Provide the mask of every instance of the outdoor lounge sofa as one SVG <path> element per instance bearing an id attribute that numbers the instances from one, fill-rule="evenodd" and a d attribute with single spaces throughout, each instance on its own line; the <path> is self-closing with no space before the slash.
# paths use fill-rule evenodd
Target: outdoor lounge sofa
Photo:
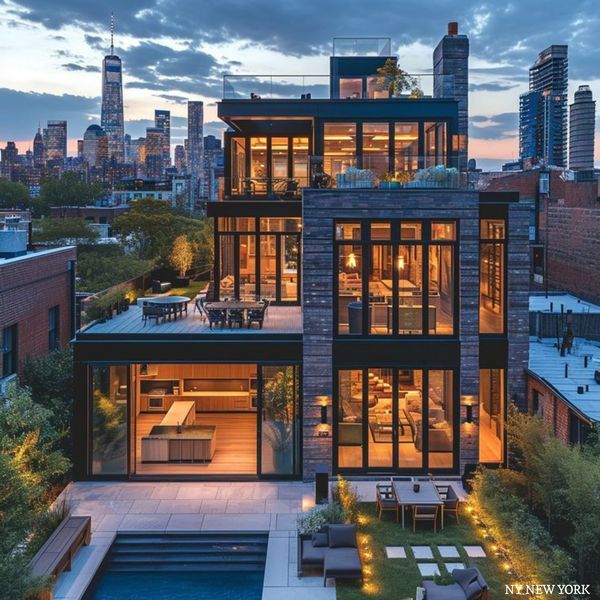
<path id="1" fill-rule="evenodd" d="M 322 570 L 323 574 L 323 584 L 325 585 L 328 578 L 343 579 L 363 579 L 362 566 L 357 546 L 355 525 L 330 525 L 325 527 L 319 532 L 311 534 L 298 534 L 298 576 L 302 577 L 304 568 L 312 568 Z"/>
<path id="2" fill-rule="evenodd" d="M 451 574 L 455 583 L 448 585 L 439 585 L 431 581 L 424 581 L 423 586 L 426 592 L 425 597 L 426 600 L 488 600 L 488 586 L 480 572 L 477 568 L 468 568 L 466 569 L 454 569 Z"/>

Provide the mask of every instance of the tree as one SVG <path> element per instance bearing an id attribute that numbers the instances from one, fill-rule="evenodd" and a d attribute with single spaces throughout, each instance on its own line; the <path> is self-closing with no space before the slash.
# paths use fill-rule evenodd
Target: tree
<path id="1" fill-rule="evenodd" d="M 0 179 L 0 209 L 25 209 L 31 207 L 31 200 L 28 188 L 24 184 L 12 182 L 6 179 Z"/>
<path id="2" fill-rule="evenodd" d="M 83 219 L 77 218 L 46 218 L 36 221 L 33 230 L 33 241 L 38 243 L 42 242 L 51 245 L 61 246 L 67 244 L 91 244 L 96 242 L 99 237 L 99 233 L 96 229 L 92 228 L 88 222 Z"/>
<path id="3" fill-rule="evenodd" d="M 42 178 L 40 193 L 41 210 L 47 215 L 50 207 L 83 206 L 92 204 L 98 199 L 104 196 L 105 192 L 101 184 L 97 183 L 87 183 L 81 180 L 77 173 L 68 172 L 63 174 L 61 178 L 51 177 Z"/>
<path id="4" fill-rule="evenodd" d="M 410 91 L 410 97 L 422 97 L 424 92 L 419 88 L 417 79 L 411 76 L 399 67 L 396 59 L 388 58 L 382 67 L 377 68 L 377 75 L 376 84 L 379 89 L 388 91 L 391 96 L 399 96 L 405 91 Z"/>
<path id="5" fill-rule="evenodd" d="M 193 262 L 193 249 L 191 244 L 186 235 L 180 235 L 174 240 L 172 252 L 169 257 L 170 263 L 177 271 L 182 279 L 183 279 L 191 267 Z"/>

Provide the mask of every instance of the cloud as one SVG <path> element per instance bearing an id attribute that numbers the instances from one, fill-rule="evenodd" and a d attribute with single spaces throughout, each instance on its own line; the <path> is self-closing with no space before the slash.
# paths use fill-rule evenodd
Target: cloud
<path id="1" fill-rule="evenodd" d="M 27 92 L 19 91 L 7 88 L 0 88 L 0 105 L 4 114 L 11 117 L 2 119 L 1 135 L 3 139 L 13 140 L 33 139 L 39 121 L 43 127 L 48 119 L 63 119 L 68 121 L 68 138 L 80 138 L 87 127 L 93 122 L 99 122 L 100 104 L 100 97 L 89 97 L 67 94 L 57 95 L 45 93 Z"/>
<path id="2" fill-rule="evenodd" d="M 504 140 L 513 138 L 517 135 L 519 115 L 515 112 L 503 113 L 489 116 L 479 115 L 471 116 L 469 120 L 469 137 L 475 139 L 485 139 Z"/>
<path id="3" fill-rule="evenodd" d="M 61 65 L 62 68 L 69 71 L 80 71 L 98 73 L 102 70 L 97 66 L 91 65 L 82 65 L 74 63 L 66 63 Z"/>
<path id="4" fill-rule="evenodd" d="M 474 83 L 469 83 L 469 91 L 499 92 L 519 87 L 519 83 L 514 83 L 498 81 L 496 82 Z"/>
<path id="5" fill-rule="evenodd" d="M 185 96 L 176 95 L 172 94 L 158 94 L 157 97 L 161 98 L 169 102 L 177 104 L 186 104 L 188 100 L 189 99 Z"/>

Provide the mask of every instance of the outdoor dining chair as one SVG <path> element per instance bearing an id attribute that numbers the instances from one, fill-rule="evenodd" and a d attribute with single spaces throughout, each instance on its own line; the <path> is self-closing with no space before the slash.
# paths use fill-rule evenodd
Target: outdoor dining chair
<path id="1" fill-rule="evenodd" d="M 216 309 L 206 308 L 207 317 L 209 324 L 211 330 L 214 326 L 218 325 L 222 328 L 225 326 L 227 318 L 226 315 L 226 311 L 220 309 Z"/>
<path id="2" fill-rule="evenodd" d="M 163 307 L 158 306 L 154 306 L 148 303 L 149 302 L 144 302 L 142 308 L 142 320 L 145 327 L 147 321 L 154 319 L 157 325 L 162 317 L 164 322 L 165 316 L 165 312 Z"/>
<path id="3" fill-rule="evenodd" d="M 376 486 L 376 507 L 380 521 L 384 512 L 394 512 L 396 517 L 396 522 L 398 522 L 399 516 L 399 509 L 393 485 L 391 484 L 386 484 L 378 483 Z"/>
<path id="4" fill-rule="evenodd" d="M 413 532 L 416 532 L 416 523 L 419 521 L 432 521 L 434 526 L 434 533 L 437 533 L 437 527 L 438 505 L 415 505 L 412 507 L 413 511 Z"/>
<path id="5" fill-rule="evenodd" d="M 229 328 L 233 328 L 234 325 L 236 325 L 240 328 L 242 328 L 244 324 L 244 315 L 243 310 L 235 309 L 229 309 L 227 312 L 227 323 Z"/>

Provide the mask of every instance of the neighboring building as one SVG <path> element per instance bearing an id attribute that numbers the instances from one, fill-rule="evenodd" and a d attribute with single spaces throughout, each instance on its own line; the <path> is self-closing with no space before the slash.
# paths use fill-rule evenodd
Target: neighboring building
<path id="1" fill-rule="evenodd" d="M 534 64 L 529 71 L 529 92 L 520 95 L 519 122 L 520 159 L 538 163 L 562 167 L 567 167 L 567 105 L 568 83 L 568 47 L 564 45 L 552 45 L 540 53 Z"/>
<path id="2" fill-rule="evenodd" d="M 185 173 L 187 170 L 186 157 L 185 153 L 185 149 L 183 145 L 176 145 L 174 153 L 175 159 L 174 164 L 176 169 L 178 173 Z"/>
<path id="3" fill-rule="evenodd" d="M 520 194 L 521 202 L 528 207 L 530 215 L 530 270 L 534 289 L 567 291 L 594 302 L 600 302 L 600 253 L 590 250 L 596 246 L 600 227 L 600 189 L 598 181 L 584 181 L 568 180 L 562 170 L 554 168 L 515 172 L 481 173 L 477 189 L 493 192 L 503 192 L 514 191 Z"/>
<path id="4" fill-rule="evenodd" d="M 163 163 L 165 169 L 171 166 L 171 152 L 170 148 L 171 144 L 170 127 L 170 111 L 166 110 L 155 110 L 155 127 L 162 130 L 163 134 Z"/>
<path id="5" fill-rule="evenodd" d="M 164 171 L 164 134 L 161 128 L 154 127 L 146 129 L 146 134 L 144 148 L 145 177 L 149 179 L 162 179 Z"/>
<path id="6" fill-rule="evenodd" d="M 82 157 L 90 169 L 103 169 L 108 159 L 108 138 L 106 133 L 99 125 L 93 124 L 88 127 L 84 135 L 82 153 Z"/>
<path id="7" fill-rule="evenodd" d="M 375 73 L 390 57 L 390 40 L 362 38 L 360 55 L 332 57 L 329 97 L 289 97 L 274 82 L 276 97 L 263 102 L 256 92 L 232 95 L 218 103 L 218 115 L 230 128 L 224 136 L 225 178 L 222 201 L 206 203 L 214 225 L 214 263 L 208 299 L 271 300 L 263 327 L 211 328 L 198 313 L 173 321 L 143 326 L 140 307 L 78 332 L 74 345 L 76 391 L 75 478 L 312 478 L 318 466 L 347 475 L 434 474 L 458 475 L 475 462 L 504 464 L 506 456 L 505 421 L 508 398 L 527 409 L 525 374 L 528 355 L 528 212 L 515 193 L 488 193 L 465 189 L 466 174 L 446 168 L 459 160 L 460 101 L 450 97 L 392 97 L 388 88 L 377 83 Z M 188 441 L 182 446 L 167 429 L 160 450 L 149 434 L 178 400 L 192 400 Z M 114 408 L 115 437 L 106 445 L 102 414 L 106 401 Z M 170 462 L 169 448 L 193 458 L 185 464 Z M 405 186 L 380 180 L 392 170 Z M 232 309 L 226 313 L 232 324 L 245 316 Z M 205 436 L 206 448 L 192 442 L 195 435 Z"/>
<path id="8" fill-rule="evenodd" d="M 44 167 L 45 161 L 45 151 L 43 139 L 40 128 L 38 128 L 33 141 L 33 155 L 34 167 L 40 169 Z"/>
<path id="9" fill-rule="evenodd" d="M 66 347 L 74 334 L 74 293 L 76 248 L 69 247 L 33 252 L 28 250 L 28 225 L 13 217 L 5 217 L 0 223 L 0 334 L 1 338 L 0 353 L 0 393 L 5 383 L 13 378 L 19 371 L 22 363 L 26 358 L 44 355 L 55 349 Z"/>
<path id="10" fill-rule="evenodd" d="M 125 179 L 115 184 L 115 188 L 112 192 L 112 196 L 111 205 L 116 206 L 127 205 L 132 201 L 148 197 L 158 200 L 163 200 L 171 202 L 175 206 L 178 204 L 186 208 L 192 208 L 193 206 L 190 176 L 185 174 L 181 175 L 177 174 L 164 179 L 136 178 L 131 178 Z"/>
<path id="11" fill-rule="evenodd" d="M 118 162 L 124 162 L 124 122 L 122 76 L 122 60 L 114 54 L 114 22 L 111 18 L 111 43 L 109 55 L 104 57 L 102 67 L 102 94 L 101 117 L 101 127 L 106 132 L 108 139 L 108 148 L 109 158 L 114 159 Z"/>
<path id="12" fill-rule="evenodd" d="M 204 157 L 203 146 L 203 101 L 188 101 L 188 132 L 186 154 L 188 162 L 188 173 L 191 175 L 194 198 L 201 198 L 204 196 L 203 183 L 204 179 L 203 170 L 203 161 Z"/>
<path id="13" fill-rule="evenodd" d="M 0 151 L 0 176 L 13 180 L 14 180 L 12 171 L 19 166 L 19 155 L 18 150 L 14 141 L 8 141 L 5 147 Z"/>
<path id="14" fill-rule="evenodd" d="M 574 94 L 574 102 L 570 106 L 569 137 L 569 169 L 577 171 L 594 171 L 595 114 L 595 103 L 590 87 L 582 84 Z"/>
<path id="15" fill-rule="evenodd" d="M 44 145 L 46 157 L 46 161 L 61 169 L 65 166 L 67 155 L 67 121 L 61 120 L 48 120 L 47 127 L 44 131 Z"/>
<path id="16" fill-rule="evenodd" d="M 600 425 L 600 343 L 586 340 L 582 338 L 575 338 L 572 349 L 563 353 L 556 346 L 556 338 L 531 339 L 529 350 L 528 382 L 528 401 L 530 413 L 540 416 L 550 430 L 565 443 L 576 444 L 584 443 L 594 427 Z"/>
<path id="17" fill-rule="evenodd" d="M 221 140 L 212 135 L 204 136 L 204 145 L 203 178 L 204 176 L 203 187 L 206 201 L 210 202 L 218 200 L 219 194 L 219 179 L 223 176 L 224 170 L 224 158 Z"/>

